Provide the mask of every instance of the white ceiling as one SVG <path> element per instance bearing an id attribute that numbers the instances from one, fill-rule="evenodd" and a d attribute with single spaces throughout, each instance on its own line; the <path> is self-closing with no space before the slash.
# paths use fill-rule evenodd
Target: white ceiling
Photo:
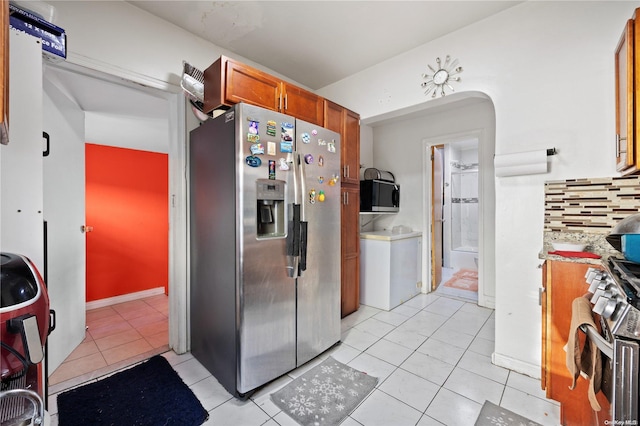
<path id="1" fill-rule="evenodd" d="M 178 26 L 229 51 L 254 61 L 314 90 L 324 87 L 383 61 L 513 6 L 523 1 L 500 0 L 496 1 L 250 1 L 202 1 L 130 0 L 129 3 Z"/>
<path id="2" fill-rule="evenodd" d="M 128 2 L 236 54 L 267 67 L 296 82 L 314 90 L 326 86 L 390 58 L 522 2 L 509 0 L 493 1 L 213 1 L 189 1 L 143 0 Z M 156 92 L 134 85 L 127 85 L 116 78 L 100 78 L 76 72 L 70 63 L 67 70 L 50 66 L 45 74 L 47 79 L 86 113 L 85 129 L 87 142 L 161 152 L 168 152 L 167 100 Z"/>

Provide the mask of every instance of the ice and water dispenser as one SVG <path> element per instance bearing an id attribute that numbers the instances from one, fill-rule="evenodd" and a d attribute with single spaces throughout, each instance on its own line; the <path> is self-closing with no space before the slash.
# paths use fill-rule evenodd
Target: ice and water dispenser
<path id="1" fill-rule="evenodd" d="M 256 218 L 257 222 L 257 238 L 271 238 L 284 237 L 286 233 L 285 208 L 285 181 L 269 179 L 257 179 L 256 184 L 257 212 Z"/>

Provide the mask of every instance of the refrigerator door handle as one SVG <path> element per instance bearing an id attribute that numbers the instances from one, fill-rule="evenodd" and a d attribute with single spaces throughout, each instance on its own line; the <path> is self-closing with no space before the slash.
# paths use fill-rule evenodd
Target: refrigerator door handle
<path id="1" fill-rule="evenodd" d="M 294 196 L 293 204 L 299 204 L 300 200 L 298 176 L 298 165 L 299 159 L 298 154 L 294 153 L 291 158 L 293 178 Z"/>
<path id="2" fill-rule="evenodd" d="M 302 195 L 301 204 L 301 221 L 306 221 L 306 198 L 307 194 L 306 185 L 306 173 L 305 162 L 300 158 L 300 154 L 297 154 L 298 161 L 300 166 L 299 169 L 300 177 L 299 175 L 300 187 L 300 191 Z"/>
<path id="3" fill-rule="evenodd" d="M 299 271 L 298 276 L 302 276 L 302 272 L 307 269 L 307 239 L 308 235 L 307 231 L 308 227 L 308 222 L 304 221 L 300 221 L 300 250 Z"/>
<path id="4" fill-rule="evenodd" d="M 306 270 L 307 249 L 307 234 L 306 207 L 307 198 L 306 177 L 306 168 L 305 163 L 300 154 L 297 154 L 298 161 L 300 165 L 299 169 L 300 177 L 299 175 L 300 191 L 302 195 L 300 217 L 300 258 L 298 275 L 301 276 L 302 272 Z"/>
<path id="5" fill-rule="evenodd" d="M 286 240 L 287 262 L 287 275 L 292 278 L 298 277 L 299 271 L 300 249 L 300 233 L 301 229 L 300 222 L 300 205 L 293 203 L 292 206 L 293 220 L 290 220 L 288 224 L 288 231 Z"/>

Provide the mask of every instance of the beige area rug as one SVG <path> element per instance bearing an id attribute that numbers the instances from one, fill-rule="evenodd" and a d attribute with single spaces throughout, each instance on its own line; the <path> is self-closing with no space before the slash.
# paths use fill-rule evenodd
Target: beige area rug
<path id="1" fill-rule="evenodd" d="M 443 286 L 455 288 L 463 290 L 474 291 L 478 291 L 478 270 L 461 269 L 452 276 L 452 278 L 447 281 Z"/>

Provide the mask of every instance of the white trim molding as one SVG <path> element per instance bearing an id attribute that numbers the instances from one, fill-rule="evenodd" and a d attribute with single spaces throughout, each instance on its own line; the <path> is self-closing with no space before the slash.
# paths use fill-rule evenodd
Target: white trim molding
<path id="1" fill-rule="evenodd" d="M 90 310 L 100 308 L 117 304 L 131 301 L 145 298 L 156 295 L 165 294 L 165 287 L 157 287 L 150 289 L 141 291 L 113 297 L 97 300 L 86 303 L 86 310 Z"/>

